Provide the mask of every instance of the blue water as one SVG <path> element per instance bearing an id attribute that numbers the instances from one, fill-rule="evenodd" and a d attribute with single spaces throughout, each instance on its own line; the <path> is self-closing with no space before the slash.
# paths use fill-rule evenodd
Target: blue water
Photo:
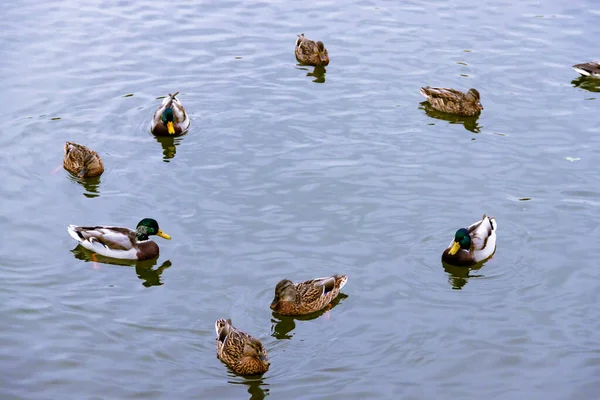
<path id="1" fill-rule="evenodd" d="M 598 137 L 598 83 L 580 79 L 570 65 L 599 58 L 600 4 L 590 1 L 377 2 L 361 0 L 344 2 L 165 2 L 17 1 L 4 4 L 0 42 L 2 96 L 0 218 L 3 230 L 0 265 L 4 281 L 0 288 L 0 392 L 2 399 L 190 399 L 264 399 L 595 399 L 600 388 L 598 268 L 594 256 L 599 234 Z M 109 224 L 134 227 L 142 217 L 154 217 L 173 240 L 156 239 L 162 251 L 159 260 L 135 265 L 94 264 L 65 231 L 68 224 Z M 332 310 L 311 320 L 280 319 L 268 310 L 276 282 L 284 278 L 303 280 L 335 273 L 349 274 L 343 297 Z M 272 367 L 261 379 L 236 377 L 216 357 L 214 320 L 224 317 L 261 340 L 269 352 Z M 439 258 L 457 229 L 478 220 L 484 212 L 498 219 L 498 244 L 495 256 L 479 270 L 444 269 Z M 479 89 L 484 110 L 478 119 L 463 120 L 425 113 L 419 88 L 424 85 Z M 190 116 L 192 130 L 183 138 L 157 140 L 148 133 L 149 120 L 164 95 L 177 91 Z M 82 185 L 59 168 L 66 139 L 92 147 L 104 158 L 105 171 L 100 179 Z M 325 43 L 332 61 L 324 73 L 297 64 L 292 51 L 297 33 Z"/>

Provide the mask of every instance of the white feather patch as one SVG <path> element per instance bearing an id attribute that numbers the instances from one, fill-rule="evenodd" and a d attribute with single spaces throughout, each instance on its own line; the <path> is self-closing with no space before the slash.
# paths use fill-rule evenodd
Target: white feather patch
<path id="1" fill-rule="evenodd" d="M 137 250 L 133 249 L 125 250 L 117 250 L 111 249 L 106 246 L 102 243 L 96 239 L 92 237 L 90 240 L 86 240 L 80 237 L 76 231 L 77 225 L 70 225 L 66 228 L 71 237 L 73 238 L 83 247 L 102 256 L 119 259 L 136 260 L 137 258 Z"/>

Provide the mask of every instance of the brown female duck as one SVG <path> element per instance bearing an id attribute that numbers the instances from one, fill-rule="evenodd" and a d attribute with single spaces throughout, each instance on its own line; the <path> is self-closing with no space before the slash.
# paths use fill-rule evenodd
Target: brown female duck
<path id="1" fill-rule="evenodd" d="M 80 177 L 81 178 L 86 178 L 99 176 L 103 173 L 104 169 L 102 161 L 99 155 L 94 151 L 82 145 L 71 142 L 66 142 L 64 148 L 64 155 L 63 166 L 67 171 Z"/>
<path id="2" fill-rule="evenodd" d="M 334 275 L 329 277 L 319 278 L 298 283 L 294 283 L 286 279 L 281 281 L 276 285 L 275 292 L 275 297 L 269 307 L 277 313 L 283 315 L 303 315 L 312 313 L 321 310 L 331 303 L 338 295 L 340 291 L 345 285 L 348 279 L 346 275 Z"/>
<path id="3" fill-rule="evenodd" d="M 435 88 L 427 86 L 420 89 L 421 94 L 426 97 L 432 107 L 438 111 L 465 116 L 474 116 L 480 113 L 483 108 L 480 102 L 480 95 L 478 91 L 472 88 L 466 93 L 450 88 Z"/>
<path id="4" fill-rule="evenodd" d="M 252 375 L 265 373 L 269 368 L 270 364 L 268 360 L 266 351 L 261 342 L 257 339 L 239 330 L 232 325 L 231 319 L 218 319 L 215 324 L 217 349 L 217 357 L 232 369 L 236 374 L 243 375 Z"/>
<path id="5" fill-rule="evenodd" d="M 305 65 L 318 66 L 327 66 L 329 63 L 329 59 L 327 50 L 322 42 L 320 41 L 315 42 L 305 37 L 304 34 L 299 35 L 295 45 L 295 54 L 298 61 Z"/>

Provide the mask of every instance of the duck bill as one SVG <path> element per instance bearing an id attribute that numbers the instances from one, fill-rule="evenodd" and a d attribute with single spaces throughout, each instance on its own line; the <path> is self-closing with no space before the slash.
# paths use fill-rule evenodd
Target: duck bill
<path id="1" fill-rule="evenodd" d="M 459 243 L 455 241 L 454 242 L 452 246 L 449 251 L 450 256 L 451 255 L 455 255 L 458 251 L 460 248 L 460 243 Z"/>
<path id="2" fill-rule="evenodd" d="M 327 62 L 327 58 L 324 53 L 320 53 L 319 55 L 320 59 L 323 63 Z"/>
<path id="3" fill-rule="evenodd" d="M 167 234 L 161 230 L 159 228 L 157 235 L 158 236 L 163 238 L 167 240 L 171 240 L 171 236 Z"/>
<path id="4" fill-rule="evenodd" d="M 172 135 L 172 134 L 176 134 L 175 133 L 174 125 L 172 121 L 168 121 L 167 124 L 168 133 Z"/>
<path id="5" fill-rule="evenodd" d="M 274 299 L 270 305 L 270 307 L 273 311 L 277 305 L 279 301 L 278 299 Z"/>

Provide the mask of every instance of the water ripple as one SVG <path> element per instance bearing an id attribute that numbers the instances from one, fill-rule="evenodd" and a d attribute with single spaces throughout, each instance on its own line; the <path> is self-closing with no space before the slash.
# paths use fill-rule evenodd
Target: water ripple
<path id="1" fill-rule="evenodd" d="M 347 4 L 268 1 L 182 2 L 167 7 L 149 2 L 36 2 L 21 0 L 4 6 L 6 28 L 1 40 L 4 123 L 0 137 L 3 161 L 0 217 L 5 233 L 0 259 L 5 277 L 0 308 L 5 328 L 0 336 L 4 397 L 225 398 L 328 398 L 334 392 L 345 398 L 457 398 L 514 397 L 525 392 L 536 398 L 594 398 L 598 376 L 596 267 L 587 259 L 598 236 L 597 127 L 593 85 L 581 83 L 570 65 L 593 59 L 600 11 L 590 0 L 576 6 L 554 1 L 447 3 L 353 1 Z M 157 239 L 162 257 L 149 263 L 118 265 L 94 262 L 66 233 L 67 224 L 115 224 L 132 227 L 145 216 L 156 218 L 173 241 Z M 268 307 L 276 283 L 282 278 L 307 279 L 333 273 L 348 273 L 347 296 L 331 310 L 313 319 L 276 322 Z M 268 350 L 273 368 L 260 379 L 234 377 L 215 356 L 214 320 L 223 317 L 262 340 Z M 444 270 L 439 257 L 455 231 L 485 214 L 496 216 L 499 225 L 497 254 L 479 270 Z M 424 112 L 419 86 L 478 87 L 485 110 L 476 121 L 457 121 Z M 156 140 L 147 130 L 162 96 L 178 91 L 192 121 L 189 134 L 177 140 Z M 60 168 L 64 140 L 79 142 L 99 151 L 107 170 L 97 182 L 79 183 Z M 297 33 L 325 42 L 332 61 L 324 73 L 298 66 L 292 52 Z"/>

